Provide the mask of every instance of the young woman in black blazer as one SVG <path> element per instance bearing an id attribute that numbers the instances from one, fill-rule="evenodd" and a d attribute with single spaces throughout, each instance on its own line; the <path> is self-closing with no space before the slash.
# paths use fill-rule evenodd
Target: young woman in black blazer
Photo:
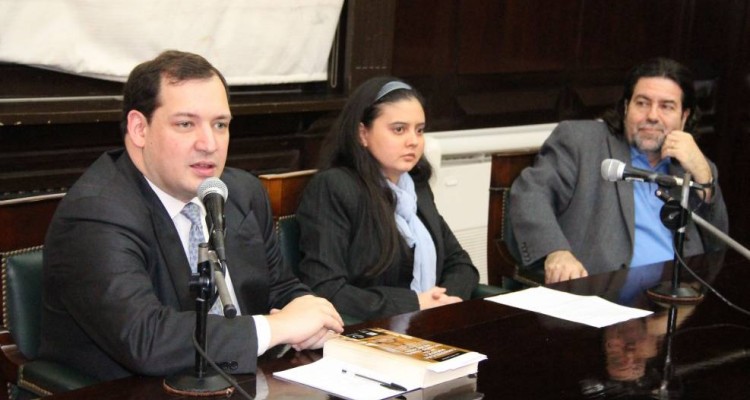
<path id="1" fill-rule="evenodd" d="M 328 136 L 321 157 L 321 169 L 306 187 L 297 214 L 301 232 L 300 246 L 302 254 L 300 266 L 301 278 L 318 294 L 329 299 L 340 313 L 359 319 L 365 320 L 444 305 L 468 299 L 478 282 L 478 272 L 437 210 L 428 182 L 432 170 L 423 155 L 425 122 L 424 101 L 417 91 L 401 80 L 387 77 L 369 79 L 352 94 Z"/>

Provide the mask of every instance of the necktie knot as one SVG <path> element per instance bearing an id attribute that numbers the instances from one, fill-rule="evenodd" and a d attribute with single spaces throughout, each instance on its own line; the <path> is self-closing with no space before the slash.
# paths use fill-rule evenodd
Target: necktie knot
<path id="1" fill-rule="evenodd" d="M 200 210 L 197 204 L 190 202 L 185 205 L 181 212 L 184 215 L 190 220 L 192 224 L 200 226 Z"/>

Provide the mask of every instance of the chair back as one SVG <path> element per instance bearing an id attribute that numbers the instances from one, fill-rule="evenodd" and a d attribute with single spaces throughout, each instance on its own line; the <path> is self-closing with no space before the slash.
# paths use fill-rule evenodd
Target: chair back
<path id="1" fill-rule="evenodd" d="M 2 254 L 2 267 L 4 303 L 3 314 L 3 324 L 9 331 L 21 353 L 28 359 L 33 359 L 37 358 L 40 341 L 40 325 L 42 309 L 42 245 L 30 248 L 9 252 Z"/>
<path id="2" fill-rule="evenodd" d="M 291 214 L 280 217 L 277 222 L 276 227 L 280 250 L 285 261 L 292 270 L 296 276 L 300 276 L 299 271 L 299 264 L 301 260 L 301 253 L 299 249 L 300 231 L 300 227 L 295 215 Z"/>
<path id="3" fill-rule="evenodd" d="M 493 154 L 492 159 L 488 224 L 488 247 L 487 251 L 488 265 L 488 280 L 491 285 L 501 285 L 508 288 L 517 289 L 517 284 L 530 285 L 537 285 L 544 282 L 543 270 L 540 277 L 539 270 L 520 270 L 518 264 L 518 253 L 508 218 L 510 189 L 513 182 L 525 168 L 533 164 L 534 159 L 538 151 L 537 147 L 527 149 L 507 151 Z"/>
<path id="4" fill-rule="evenodd" d="M 259 178 L 268 192 L 269 199 L 276 224 L 276 231 L 282 255 L 285 261 L 292 269 L 298 277 L 298 268 L 301 257 L 299 250 L 300 229 L 296 219 L 295 213 L 300 201 L 303 190 L 317 170 L 304 170 L 285 173 L 260 175 Z"/>
<path id="5" fill-rule="evenodd" d="M 298 277 L 299 263 L 301 259 L 299 248 L 300 229 L 296 219 L 295 213 L 300 201 L 303 190 L 317 170 L 304 170 L 285 173 L 259 175 L 260 179 L 268 193 L 269 199 L 276 224 L 276 230 L 280 248 L 284 260 Z"/>
<path id="6" fill-rule="evenodd" d="M 274 218 L 278 219 L 284 216 L 294 214 L 300 202 L 302 193 L 305 187 L 317 170 L 311 169 L 285 173 L 260 175 L 259 178 L 264 186 L 268 194 Z"/>

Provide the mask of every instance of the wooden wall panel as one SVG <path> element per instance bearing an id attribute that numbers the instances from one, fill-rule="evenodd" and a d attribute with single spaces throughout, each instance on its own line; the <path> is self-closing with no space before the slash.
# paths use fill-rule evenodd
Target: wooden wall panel
<path id="1" fill-rule="evenodd" d="M 657 2 L 646 0 L 622 0 L 614 2 L 583 0 L 564 0 L 555 2 L 510 0 L 421 1 L 399 2 L 397 10 L 394 45 L 393 73 L 411 81 L 427 95 L 432 128 L 442 130 L 553 121 L 563 119 L 597 117 L 620 96 L 623 76 L 632 65 L 655 56 L 673 57 L 696 69 L 704 70 L 706 57 L 690 57 L 691 52 L 713 46 L 712 52 L 724 57 L 728 48 L 737 48 L 731 42 L 716 47 L 714 39 L 726 39 L 726 33 L 716 34 L 717 21 L 726 21 L 739 5 L 737 1 L 720 0 L 718 12 L 713 2 L 672 0 Z M 721 72 L 710 67 L 700 77 L 714 87 Z M 715 122 L 709 114 L 703 130 L 713 132 Z M 694 37 L 699 36 L 712 46 L 705 46 Z M 712 102 L 715 92 L 704 96 Z"/>
<path id="2" fill-rule="evenodd" d="M 457 45 L 459 36 L 456 16 L 458 12 L 460 1 L 452 0 L 413 0 L 399 3 L 395 16 L 393 56 L 393 73 L 400 77 L 407 78 L 413 76 L 428 75 L 437 76 L 454 73 L 457 60 Z"/>
<path id="3" fill-rule="evenodd" d="M 747 204 L 750 196 L 747 174 L 750 168 L 750 77 L 750 3 L 742 0 L 699 0 L 697 4 L 697 16 L 692 41 L 694 45 L 691 55 L 695 58 L 702 58 L 715 69 L 720 77 L 716 104 L 717 138 L 715 158 L 720 171 L 720 179 L 730 217 L 730 235 L 746 247 L 750 248 L 750 208 Z"/>
<path id="4" fill-rule="evenodd" d="M 28 125 L 0 127 L 0 199 L 24 196 L 30 194 L 63 191 L 75 182 L 82 172 L 106 150 L 122 147 L 122 138 L 117 122 L 61 125 Z M 320 144 L 337 112 L 321 112 L 301 112 L 264 115 L 252 115 L 238 116 L 233 120 L 227 165 L 258 173 L 290 171 L 315 167 Z"/>
<path id="5" fill-rule="evenodd" d="M 393 47 L 394 17 L 396 6 L 395 0 L 366 1 L 362 0 L 349 0 L 346 7 L 347 23 L 346 30 L 345 91 L 349 92 L 353 90 L 366 80 L 374 76 L 383 75 L 389 75 L 391 71 Z"/>
<path id="6" fill-rule="evenodd" d="M 458 47 L 458 74 L 512 73 L 542 71 L 559 71 L 565 69 L 571 58 L 575 47 L 578 16 L 581 0 L 509 0 L 505 1 L 483 0 L 460 1 L 459 18 L 460 41 Z"/>
<path id="7" fill-rule="evenodd" d="M 607 68 L 620 68 L 638 63 L 646 59 L 658 56 L 679 57 L 683 36 L 684 25 L 689 24 L 685 17 L 690 14 L 691 1 L 677 0 L 633 0 L 601 1 L 591 0 L 584 2 L 579 18 L 580 29 L 576 53 L 576 68 L 591 70 Z"/>
<path id="8" fill-rule="evenodd" d="M 460 0 L 412 0 L 398 3 L 395 19 L 392 74 L 396 76 L 406 79 L 428 97 L 427 118 L 429 130 L 448 129 L 459 124 L 458 117 L 460 110 L 454 95 L 457 87 L 457 78 L 455 71 L 457 60 L 457 45 L 459 36 L 456 14 L 457 16 Z"/>

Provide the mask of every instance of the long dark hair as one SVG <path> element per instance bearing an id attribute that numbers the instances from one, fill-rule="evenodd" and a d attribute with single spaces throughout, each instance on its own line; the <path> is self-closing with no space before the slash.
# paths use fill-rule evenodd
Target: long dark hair
<path id="1" fill-rule="evenodd" d="M 626 79 L 623 94 L 614 107 L 606 112 L 602 117 L 611 132 L 619 136 L 624 136 L 624 130 L 625 106 L 630 102 L 635 87 L 639 79 L 643 78 L 660 77 L 669 79 L 676 83 L 682 90 L 682 106 L 683 112 L 690 109 L 690 113 L 686 121 L 684 131 L 695 133 L 700 116 L 700 112 L 697 106 L 693 76 L 692 72 L 685 66 L 673 60 L 665 58 L 654 58 L 636 66 L 630 70 Z"/>
<path id="2" fill-rule="evenodd" d="M 359 137 L 359 123 L 370 129 L 374 120 L 381 115 L 383 105 L 409 99 L 417 99 L 425 109 L 425 100 L 414 88 L 398 88 L 387 93 L 378 98 L 379 93 L 385 84 L 392 82 L 404 82 L 394 77 L 374 77 L 365 82 L 353 92 L 325 140 L 321 154 L 320 169 L 339 167 L 350 172 L 365 191 L 365 208 L 366 212 L 363 216 L 367 221 L 361 225 L 371 227 L 373 237 L 381 246 L 380 256 L 376 264 L 368 267 L 364 275 L 371 277 L 377 276 L 390 266 L 403 242 L 397 229 L 393 215 L 395 208 L 394 194 L 387 184 L 379 163 L 362 144 Z M 433 170 L 423 155 L 410 173 L 416 183 L 426 182 L 430 177 Z"/>

